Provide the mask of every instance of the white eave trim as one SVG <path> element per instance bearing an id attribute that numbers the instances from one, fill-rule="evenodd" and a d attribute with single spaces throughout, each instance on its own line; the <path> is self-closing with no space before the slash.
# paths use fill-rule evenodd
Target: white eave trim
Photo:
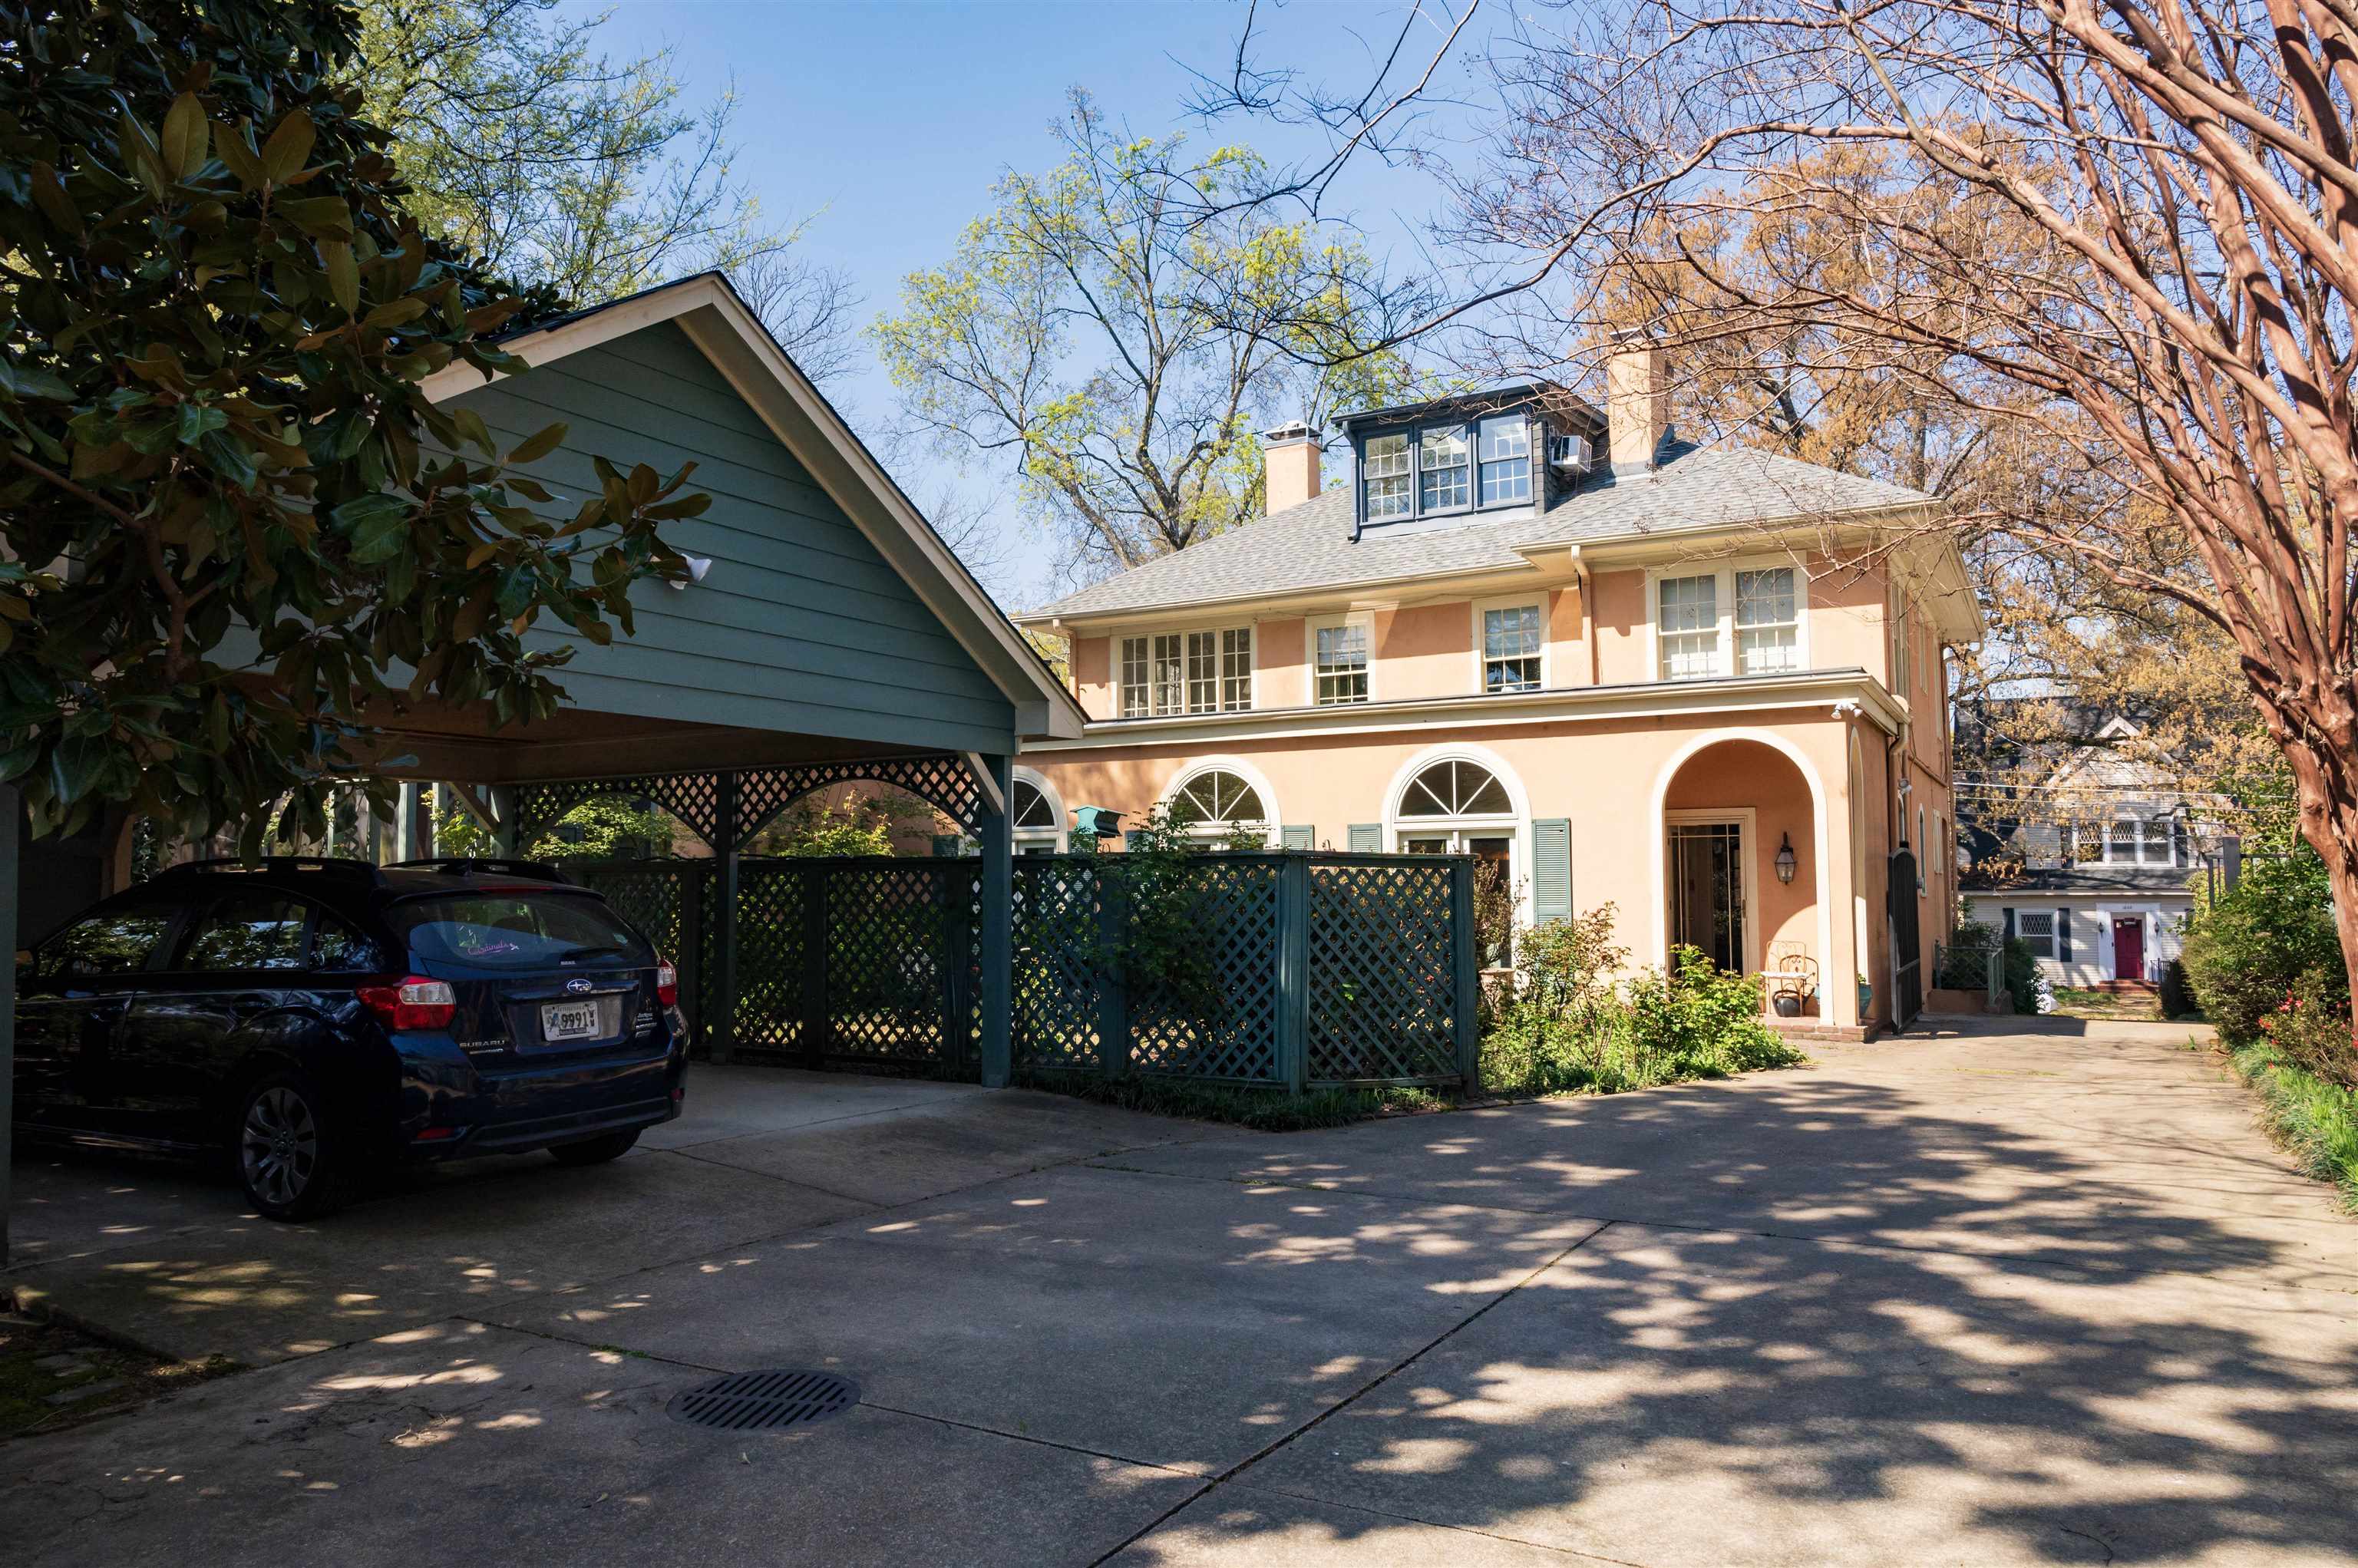
<path id="1" fill-rule="evenodd" d="M 499 345 L 535 368 L 667 320 L 675 321 L 876 547 L 1011 701 L 1019 735 L 1069 739 L 1083 733 L 1087 717 L 1074 698 L 823 396 L 774 341 L 721 276 L 708 274 L 671 284 Z M 422 383 L 428 398 L 438 403 L 490 384 L 475 368 L 460 361 Z"/>
<path id="2" fill-rule="evenodd" d="M 1198 746 L 1233 741 L 1372 733 L 1396 735 L 1427 730 L 1450 731 L 1528 725 L 1551 721 L 1597 721 L 1823 709 L 1831 719 L 1837 704 L 1851 704 L 1886 734 L 1896 734 L 1905 716 L 1893 698 L 1864 670 L 1849 669 L 1790 676 L 1646 683 L 1428 699 L 1097 721 L 1078 739 L 1026 743 L 1024 754 L 1177 742 Z"/>

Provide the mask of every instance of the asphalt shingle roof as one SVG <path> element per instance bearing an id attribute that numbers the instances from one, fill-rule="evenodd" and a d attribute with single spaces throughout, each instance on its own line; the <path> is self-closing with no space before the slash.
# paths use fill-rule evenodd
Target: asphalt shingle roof
<path id="1" fill-rule="evenodd" d="M 1934 499 L 1917 491 L 1756 450 L 1706 450 L 1672 441 L 1653 471 L 1635 476 L 1594 475 L 1537 516 L 1482 519 L 1454 526 L 1379 529 L 1354 542 L 1352 491 L 1343 484 L 1293 507 L 1090 586 L 1018 619 L 1148 611 L 1221 600 L 1304 591 L 1525 565 L 1520 550 L 1559 545 L 1743 528 L 1927 503 Z"/>

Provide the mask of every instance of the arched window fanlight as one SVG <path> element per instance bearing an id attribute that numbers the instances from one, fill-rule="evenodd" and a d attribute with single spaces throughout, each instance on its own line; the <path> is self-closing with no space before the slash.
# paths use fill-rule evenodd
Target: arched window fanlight
<path id="1" fill-rule="evenodd" d="M 1018 829 L 1059 829 L 1062 826 L 1054 808 L 1044 793 L 1035 785 L 1025 780 L 1015 780 L 1012 789 L 1012 824 Z"/>
<path id="2" fill-rule="evenodd" d="M 1195 775 L 1177 791 L 1172 801 L 1173 817 L 1187 827 L 1197 827 L 1239 823 L 1266 823 L 1269 812 L 1256 788 L 1236 773 L 1216 768 Z"/>
<path id="3" fill-rule="evenodd" d="M 1473 762 L 1448 760 L 1433 763 L 1418 773 L 1408 785 L 1398 811 L 1401 818 L 1481 816 L 1511 816 L 1515 810 L 1502 784 L 1490 771 Z"/>

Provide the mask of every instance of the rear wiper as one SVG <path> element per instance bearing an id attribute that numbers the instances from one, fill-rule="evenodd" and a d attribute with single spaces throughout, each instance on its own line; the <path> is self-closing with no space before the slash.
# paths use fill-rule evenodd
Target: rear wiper
<path id="1" fill-rule="evenodd" d="M 619 946 L 582 946 L 568 949 L 558 955 L 557 962 L 571 963 L 586 958 L 627 954 L 628 948 Z"/>

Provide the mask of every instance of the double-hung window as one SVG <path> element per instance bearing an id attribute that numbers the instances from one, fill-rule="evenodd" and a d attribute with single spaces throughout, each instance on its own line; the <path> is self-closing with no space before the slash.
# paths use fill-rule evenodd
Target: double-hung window
<path id="1" fill-rule="evenodd" d="M 1366 442 L 1361 469 L 1366 518 L 1372 523 L 1409 517 L 1413 509 L 1410 438 L 1404 434 L 1372 437 Z"/>
<path id="2" fill-rule="evenodd" d="M 1542 680 L 1542 633 L 1540 606 L 1533 603 L 1503 607 L 1487 607 L 1482 610 L 1483 690 L 1489 694 L 1539 690 Z"/>
<path id="3" fill-rule="evenodd" d="M 2017 913 L 2017 935 L 2028 945 L 2037 957 L 2051 959 L 2056 957 L 2055 943 L 2054 914 L 2053 911 L 2022 910 Z"/>
<path id="4" fill-rule="evenodd" d="M 1422 431 L 1418 458 L 1421 510 L 1427 513 L 1467 507 L 1471 503 L 1470 456 L 1466 430 L 1461 427 L 1446 427 Z"/>
<path id="5" fill-rule="evenodd" d="M 1521 415 L 1485 419 L 1478 427 L 1478 446 L 1480 501 L 1485 505 L 1531 499 L 1531 451 L 1529 422 Z"/>
<path id="6" fill-rule="evenodd" d="M 1119 640 L 1119 713 L 1125 718 L 1245 710 L 1251 707 L 1251 652 L 1249 627 L 1127 636 Z"/>
<path id="7" fill-rule="evenodd" d="M 1716 574 L 1662 579 L 1658 581 L 1658 629 L 1660 649 L 1660 677 L 1669 680 L 1707 678 L 1722 674 L 1719 654 L 1720 633 Z"/>
<path id="8" fill-rule="evenodd" d="M 1735 574 L 1737 670 L 1746 675 L 1794 671 L 1801 668 L 1800 618 L 1795 570 L 1788 567 L 1738 571 Z"/>
<path id="9" fill-rule="evenodd" d="M 1315 702 L 1320 705 L 1359 703 L 1368 701 L 1368 623 L 1363 620 L 1344 620 L 1312 625 Z"/>

